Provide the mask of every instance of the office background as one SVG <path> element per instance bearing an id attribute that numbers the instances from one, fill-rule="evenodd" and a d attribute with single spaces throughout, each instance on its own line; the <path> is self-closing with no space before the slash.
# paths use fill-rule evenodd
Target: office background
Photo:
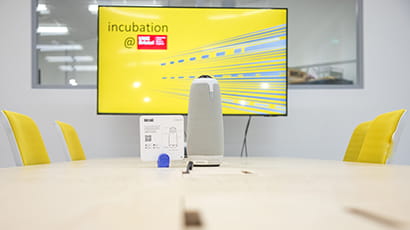
<path id="1" fill-rule="evenodd" d="M 266 156 L 299 157 L 337 160 L 342 158 L 352 132 L 357 123 L 372 119 L 378 114 L 402 108 L 410 109 L 410 72 L 408 68 L 410 61 L 410 0 L 363 0 L 363 21 L 364 89 L 289 89 L 289 117 L 253 117 L 248 135 L 248 151 L 250 156 Z M 54 120 L 66 121 L 76 127 L 88 158 L 132 156 L 139 156 L 138 116 L 97 116 L 96 111 L 96 89 L 32 89 L 31 43 L 31 2 L 26 0 L 2 0 L 0 4 L 0 27 L 2 31 L 0 41 L 0 109 L 12 110 L 31 116 L 38 124 L 52 161 L 60 161 L 64 159 L 61 142 L 56 134 Z M 225 117 L 225 156 L 239 156 L 247 117 Z M 408 124 L 403 131 L 397 154 L 393 155 L 392 164 L 410 164 L 410 133 Z M 12 166 L 13 162 L 6 136 L 2 130 L 0 134 L 0 167 Z"/>

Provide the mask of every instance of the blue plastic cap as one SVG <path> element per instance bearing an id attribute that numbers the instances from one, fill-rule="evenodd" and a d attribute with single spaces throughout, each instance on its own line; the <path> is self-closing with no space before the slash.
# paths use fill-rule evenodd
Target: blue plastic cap
<path id="1" fill-rule="evenodd" d="M 158 156 L 157 164 L 159 168 L 165 168 L 169 167 L 170 162 L 170 158 L 168 154 L 164 153 L 163 153 Z"/>

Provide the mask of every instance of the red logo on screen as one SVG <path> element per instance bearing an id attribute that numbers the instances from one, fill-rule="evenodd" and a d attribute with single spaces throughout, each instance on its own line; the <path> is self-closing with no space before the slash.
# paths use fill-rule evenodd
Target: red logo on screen
<path id="1" fill-rule="evenodd" d="M 137 38 L 138 42 L 137 43 L 137 48 L 140 49 L 167 49 L 167 35 L 138 35 Z"/>

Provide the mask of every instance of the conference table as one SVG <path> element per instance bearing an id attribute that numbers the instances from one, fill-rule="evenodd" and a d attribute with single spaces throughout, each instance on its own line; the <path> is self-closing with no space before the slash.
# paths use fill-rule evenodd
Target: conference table
<path id="1" fill-rule="evenodd" d="M 262 158 L 255 157 L 243 158 L 225 157 L 221 167 L 195 167 L 187 173 L 187 161 L 171 162 L 170 168 L 157 168 L 156 162 L 143 162 L 138 158 L 127 158 L 96 159 L 0 169 L 0 229 L 186 229 L 362 229 L 410 229 L 410 166 L 398 165 L 383 165 L 309 159 L 287 158 Z"/>

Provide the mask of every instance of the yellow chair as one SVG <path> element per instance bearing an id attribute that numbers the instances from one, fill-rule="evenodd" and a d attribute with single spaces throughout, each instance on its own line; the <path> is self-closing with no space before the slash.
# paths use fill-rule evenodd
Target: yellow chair
<path id="1" fill-rule="evenodd" d="M 7 134 L 10 143 L 13 156 L 17 166 L 28 165 L 42 164 L 46 164 L 51 163 L 44 143 L 40 132 L 35 122 L 28 116 L 19 113 L 3 110 L 1 113 L 0 117 Z"/>
<path id="2" fill-rule="evenodd" d="M 70 157 L 70 159 L 74 161 L 79 160 L 86 160 L 86 158 L 79 138 L 75 129 L 70 125 L 66 123 L 60 121 L 56 121 L 57 126 L 58 126 L 61 131 L 64 141 L 65 145 L 65 149 L 66 155 Z"/>
<path id="3" fill-rule="evenodd" d="M 382 114 L 376 117 L 371 124 L 368 129 L 362 145 L 361 150 L 357 159 L 358 162 L 374 163 L 378 163 L 385 164 L 391 155 L 395 146 L 398 142 L 396 132 L 399 125 L 400 121 L 403 117 L 406 111 L 404 108 L 400 110 L 394 111 Z"/>
<path id="4" fill-rule="evenodd" d="M 358 158 L 360 152 L 362 148 L 363 142 L 365 138 L 367 131 L 370 126 L 372 122 L 373 121 L 367 121 L 358 125 L 353 132 L 349 143 L 346 151 L 344 157 L 343 161 L 345 161 L 356 162 Z"/>

